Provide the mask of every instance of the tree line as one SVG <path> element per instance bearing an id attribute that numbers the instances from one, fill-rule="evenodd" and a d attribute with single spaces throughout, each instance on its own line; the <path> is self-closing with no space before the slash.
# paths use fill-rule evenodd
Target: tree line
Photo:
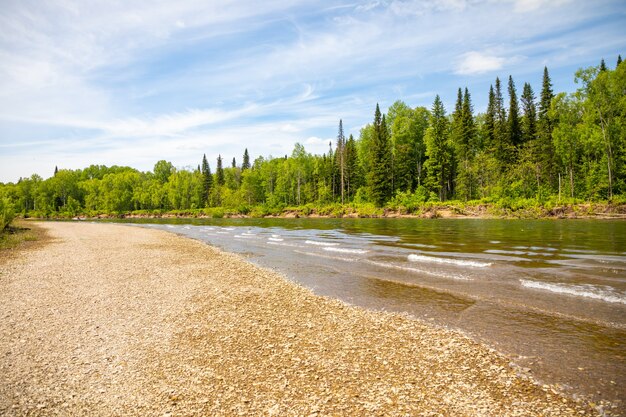
<path id="1" fill-rule="evenodd" d="M 56 169 L 53 176 L 45 180 L 36 174 L 15 183 L 0 184 L 0 197 L 20 213 L 47 216 L 58 213 L 79 214 L 189 210 L 218 207 L 245 214 L 255 207 L 281 210 L 286 207 L 337 204 L 369 205 L 414 208 L 427 202 L 457 200 L 463 202 L 489 203 L 507 200 L 519 200 L 539 205 L 549 201 L 626 201 L 626 64 L 622 64 L 620 55 L 615 69 L 608 68 L 603 59 L 600 65 L 577 71 L 574 77 L 580 88 L 570 94 L 553 92 L 548 69 L 544 68 L 542 85 L 538 97 L 529 83 L 524 83 L 520 97 L 511 75 L 504 83 L 497 77 L 488 92 L 488 106 L 484 113 L 475 114 L 469 89 L 459 87 L 454 110 L 447 112 L 438 94 L 430 109 L 423 107 L 412 108 L 397 100 L 384 115 L 376 104 L 372 122 L 361 129 L 359 137 L 345 137 L 341 119 L 336 140 L 322 156 L 309 153 L 297 142 L 291 154 L 283 157 L 258 157 L 252 161 L 246 148 L 238 165 L 235 157 L 227 167 L 219 154 L 213 172 L 205 154 L 197 168 L 178 169 L 165 160 L 158 161 L 152 171 L 144 172 L 128 167 L 93 165 L 80 170 Z"/>

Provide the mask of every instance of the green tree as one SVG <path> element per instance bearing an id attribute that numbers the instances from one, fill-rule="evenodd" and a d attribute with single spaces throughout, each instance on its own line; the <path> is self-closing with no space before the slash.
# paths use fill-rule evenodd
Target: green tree
<path id="1" fill-rule="evenodd" d="M 549 114 L 554 120 L 558 120 L 552 134 L 557 158 L 559 159 L 566 170 L 569 178 L 569 190 L 570 197 L 574 198 L 575 186 L 575 171 L 577 167 L 580 156 L 581 146 L 581 137 L 582 107 L 580 102 L 573 97 L 569 97 L 564 93 L 560 93 L 553 99 Z"/>
<path id="2" fill-rule="evenodd" d="M 430 189 L 436 193 L 441 201 L 447 200 L 447 182 L 449 178 L 450 165 L 452 157 L 452 153 L 449 144 L 449 126 L 444 107 L 438 94 L 434 101 L 431 113 L 431 123 L 426 135 L 426 151 L 428 158 L 426 162 L 427 166 L 427 183 Z"/>
<path id="3" fill-rule="evenodd" d="M 508 143 L 517 149 L 521 146 L 523 139 L 520 123 L 519 114 L 519 106 L 517 98 L 517 94 L 514 82 L 512 76 L 509 76 L 508 85 L 508 91 L 510 103 L 509 108 L 507 124 L 508 126 L 507 133 L 508 131 Z"/>
<path id="4" fill-rule="evenodd" d="M 159 160 L 155 165 L 153 169 L 154 174 L 157 180 L 162 184 L 166 183 L 171 175 L 175 172 L 175 169 L 171 163 L 164 160 Z"/>
<path id="5" fill-rule="evenodd" d="M 203 198 L 207 205 L 208 204 L 211 191 L 213 184 L 213 177 L 205 153 L 203 157 L 201 169 L 201 172 L 203 180 Z"/>
<path id="6" fill-rule="evenodd" d="M 216 177 L 216 183 L 219 187 L 225 184 L 224 172 L 223 168 L 221 155 L 218 155 L 217 161 L 217 165 L 215 177 Z"/>
<path id="7" fill-rule="evenodd" d="M 241 168 L 243 172 L 244 171 L 248 169 L 250 169 L 250 161 L 247 147 L 244 152 L 242 166 Z"/>
<path id="8" fill-rule="evenodd" d="M 535 102 L 535 98 L 533 90 L 529 83 L 525 83 L 524 86 L 521 98 L 522 108 L 523 114 L 521 124 L 522 140 L 524 143 L 528 143 L 536 139 L 537 123 L 537 112 Z"/>
<path id="9" fill-rule="evenodd" d="M 391 197 L 391 187 L 389 181 L 391 174 L 391 153 L 385 117 L 381 112 L 377 103 L 374 119 L 374 133 L 372 143 L 371 154 L 372 166 L 368 176 L 370 191 L 374 203 L 381 207 Z"/>

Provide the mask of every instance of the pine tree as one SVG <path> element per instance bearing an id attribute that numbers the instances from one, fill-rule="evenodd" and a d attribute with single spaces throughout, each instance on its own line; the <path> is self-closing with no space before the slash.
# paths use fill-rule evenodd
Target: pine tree
<path id="1" fill-rule="evenodd" d="M 536 109 L 534 93 L 530 84 L 525 82 L 521 99 L 523 115 L 521 124 L 522 138 L 522 142 L 528 143 L 536 139 L 537 110 Z"/>
<path id="2" fill-rule="evenodd" d="M 538 186 L 542 183 L 549 186 L 554 182 L 555 172 L 555 153 L 552 139 L 553 123 L 548 114 L 554 94 L 553 95 L 552 86 L 547 67 L 544 67 L 544 71 L 539 106 L 537 128 L 537 140 L 535 148 L 534 146 L 533 158 L 536 164 L 537 173 L 536 171 Z"/>
<path id="3" fill-rule="evenodd" d="M 225 181 L 224 172 L 222 165 L 222 160 L 221 155 L 218 155 L 217 161 L 216 176 L 216 182 L 218 186 L 220 186 L 224 185 Z"/>
<path id="4" fill-rule="evenodd" d="M 601 61 L 599 69 L 601 72 L 606 71 L 607 71 L 607 69 L 604 59 L 601 59 Z"/>
<path id="5" fill-rule="evenodd" d="M 340 174 L 340 183 L 341 203 L 344 204 L 345 177 L 345 139 L 342 122 L 340 118 L 337 140 L 337 144 L 336 157 L 338 161 L 339 168 Z"/>
<path id="6" fill-rule="evenodd" d="M 494 145 L 493 150 L 502 172 L 507 168 L 510 161 L 510 145 L 507 126 L 507 116 L 504 107 L 504 103 L 501 88 L 501 84 L 499 78 L 496 78 L 495 84 L 494 107 L 495 118 L 494 123 Z"/>
<path id="7" fill-rule="evenodd" d="M 242 166 L 242 171 L 244 171 L 251 168 L 249 156 L 247 148 L 246 148 L 244 152 Z"/>
<path id="8" fill-rule="evenodd" d="M 520 147 L 522 142 L 522 135 L 519 117 L 519 106 L 517 98 L 517 94 L 514 82 L 511 75 L 509 76 L 508 87 L 508 91 L 510 102 L 508 117 L 508 135 L 509 137 L 508 142 L 516 149 Z"/>
<path id="9" fill-rule="evenodd" d="M 468 89 L 465 88 L 460 109 L 460 113 L 457 117 L 459 118 L 459 125 L 453 141 L 455 148 L 455 154 L 458 164 L 456 178 L 456 193 L 462 198 L 466 200 L 473 198 L 473 177 L 471 171 L 471 160 L 473 159 L 475 150 L 475 128 L 471 98 Z"/>
<path id="10" fill-rule="evenodd" d="M 345 146 L 346 172 L 346 190 L 349 201 L 361 184 L 359 172 L 359 163 L 355 139 L 351 134 Z"/>
<path id="11" fill-rule="evenodd" d="M 622 63 L 622 59 L 621 54 L 619 55 L 618 56 L 616 68 Z"/>
<path id="12" fill-rule="evenodd" d="M 391 154 L 385 116 L 381 114 L 378 103 L 375 110 L 374 125 L 374 135 L 372 143 L 371 152 L 372 166 L 368 176 L 371 193 L 374 202 L 381 208 L 390 196 L 390 186 L 389 181 L 391 170 Z"/>
<path id="13" fill-rule="evenodd" d="M 59 167 L 55 166 L 54 175 L 55 177 L 58 173 L 58 168 Z"/>
<path id="14" fill-rule="evenodd" d="M 427 165 L 427 182 L 431 189 L 437 192 L 440 201 L 444 201 L 447 197 L 447 188 L 446 184 L 449 176 L 449 169 L 451 158 L 451 150 L 448 141 L 449 129 L 444 107 L 438 94 L 433 104 L 431 120 L 431 124 L 428 130 L 426 141 L 427 147 L 427 154 L 429 158 L 426 163 Z"/>
<path id="15" fill-rule="evenodd" d="M 486 139 L 485 148 L 489 149 L 493 149 L 495 146 L 495 130 L 496 118 L 495 95 L 493 85 L 490 85 L 488 97 L 488 103 L 487 110 L 485 115 L 485 119 L 484 128 L 485 132 L 484 135 Z"/>
<path id="16" fill-rule="evenodd" d="M 205 154 L 204 153 L 202 163 L 201 170 L 203 178 L 203 197 L 206 203 L 208 200 L 211 190 L 213 184 L 213 180 L 210 168 Z"/>
<path id="17" fill-rule="evenodd" d="M 236 168 L 236 161 L 235 157 L 233 157 L 231 165 L 232 168 Z"/>

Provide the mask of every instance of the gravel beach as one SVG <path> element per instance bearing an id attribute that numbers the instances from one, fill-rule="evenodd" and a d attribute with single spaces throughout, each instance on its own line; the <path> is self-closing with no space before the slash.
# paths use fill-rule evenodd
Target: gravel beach
<path id="1" fill-rule="evenodd" d="M 312 294 L 273 272 L 253 266 L 239 256 L 225 253 L 202 243 L 164 232 L 120 225 L 46 222 L 38 224 L 47 230 L 50 242 L 0 260 L 0 415 L 181 416 L 193 415 L 222 416 L 243 415 L 284 416 L 360 415 L 383 416 L 566 416 L 601 415 L 601 410 L 581 400 L 575 400 L 550 386 L 538 384 L 498 353 L 454 331 L 438 328 L 403 315 L 368 311 Z"/>

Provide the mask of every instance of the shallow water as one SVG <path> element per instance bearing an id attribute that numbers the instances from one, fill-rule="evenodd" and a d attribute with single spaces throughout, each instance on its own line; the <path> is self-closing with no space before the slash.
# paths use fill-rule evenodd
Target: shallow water
<path id="1" fill-rule="evenodd" d="M 454 219 L 446 220 L 388 219 L 279 219 L 159 220 L 132 220 L 147 227 L 168 230 L 244 255 L 257 264 L 275 269 L 319 294 L 335 297 L 367 308 L 406 312 L 441 325 L 458 328 L 508 354 L 519 364 L 530 369 L 541 380 L 560 383 L 597 398 L 623 400 L 626 381 L 626 222 L 588 220 L 550 221 Z"/>

